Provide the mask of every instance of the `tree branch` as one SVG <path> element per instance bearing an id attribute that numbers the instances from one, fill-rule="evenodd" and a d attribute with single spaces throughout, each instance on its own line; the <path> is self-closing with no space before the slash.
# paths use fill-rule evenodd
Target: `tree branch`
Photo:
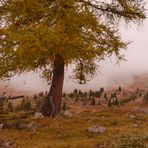
<path id="1" fill-rule="evenodd" d="M 123 17 L 131 19 L 129 20 L 134 19 L 145 19 L 146 17 L 144 13 L 145 9 L 144 10 L 144 6 L 140 7 L 138 7 L 139 5 L 135 3 L 135 6 L 133 3 L 133 6 L 128 6 L 128 4 L 127 3 L 123 3 L 122 1 L 122 3 L 118 1 L 119 4 L 118 5 L 116 4 L 117 5 L 113 4 L 113 6 L 111 2 L 111 4 L 108 4 L 103 2 L 99 2 L 100 4 L 97 4 L 98 3 L 97 1 L 96 4 L 90 3 L 92 2 L 84 0 L 83 0 L 75 0 L 78 2 L 84 3 L 89 6 L 96 9 L 97 10 L 101 11 L 105 14 L 106 13 L 113 13 L 111 14 L 115 15 L 119 17 Z M 120 6 L 121 10 L 119 8 Z"/>

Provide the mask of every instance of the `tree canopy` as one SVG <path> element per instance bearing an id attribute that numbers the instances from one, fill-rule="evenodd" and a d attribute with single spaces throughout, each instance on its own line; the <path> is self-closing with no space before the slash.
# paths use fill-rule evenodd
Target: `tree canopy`
<path id="1" fill-rule="evenodd" d="M 143 0 L 110 0 L 106 1 L 98 0 L 30 0 L 0 0 L 0 76 L 2 79 L 11 77 L 16 74 L 31 71 L 42 71 L 44 76 L 49 77 L 51 76 L 55 57 L 59 55 L 63 57 L 65 65 L 73 63 L 75 64 L 74 74 L 74 78 L 78 79 L 80 83 L 85 83 L 96 71 L 96 62 L 107 56 L 114 54 L 118 57 L 119 61 L 122 57 L 119 50 L 127 48 L 128 43 L 123 41 L 120 35 L 119 28 L 119 24 L 121 21 L 138 23 L 145 19 L 145 5 Z"/>

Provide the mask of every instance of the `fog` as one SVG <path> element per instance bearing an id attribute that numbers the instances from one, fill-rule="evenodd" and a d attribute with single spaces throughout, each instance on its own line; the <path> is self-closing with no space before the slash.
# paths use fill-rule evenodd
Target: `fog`
<path id="1" fill-rule="evenodd" d="M 71 69 L 71 65 L 69 68 L 70 69 L 66 71 L 64 85 L 64 91 L 71 91 L 75 88 L 79 88 L 83 90 L 94 89 L 99 89 L 99 87 L 103 87 L 107 88 L 112 86 L 116 84 L 117 85 L 124 85 L 132 83 L 133 79 L 132 78 L 133 75 L 139 75 L 144 73 L 148 73 L 148 24 L 148 20 L 145 20 L 142 26 L 139 28 L 135 25 L 131 25 L 131 27 L 127 27 L 126 25 L 122 24 L 121 28 L 121 32 L 122 36 L 125 41 L 133 41 L 128 47 L 127 51 L 123 51 L 124 55 L 125 55 L 126 61 L 123 61 L 116 65 L 116 61 L 114 57 L 108 58 L 106 58 L 106 60 L 99 63 L 100 66 L 97 73 L 96 77 L 89 82 L 85 85 L 79 85 L 75 83 L 69 78 Z M 24 90 L 35 92 L 43 90 L 49 90 L 50 85 L 49 87 L 47 84 L 46 80 L 42 79 L 36 74 L 29 73 L 29 74 L 13 77 L 10 81 L 5 83 L 1 83 L 2 86 L 9 87 L 14 87 L 20 90 Z"/>

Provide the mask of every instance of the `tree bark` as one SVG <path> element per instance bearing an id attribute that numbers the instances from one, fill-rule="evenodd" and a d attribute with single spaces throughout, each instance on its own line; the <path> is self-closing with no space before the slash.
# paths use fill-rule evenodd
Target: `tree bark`
<path id="1" fill-rule="evenodd" d="M 63 82 L 64 78 L 64 59 L 63 57 L 58 55 L 58 56 L 55 57 L 54 62 L 53 77 L 49 93 L 48 92 L 47 98 L 41 109 L 42 114 L 45 116 L 55 117 L 60 112 L 60 108 L 62 97 Z"/>

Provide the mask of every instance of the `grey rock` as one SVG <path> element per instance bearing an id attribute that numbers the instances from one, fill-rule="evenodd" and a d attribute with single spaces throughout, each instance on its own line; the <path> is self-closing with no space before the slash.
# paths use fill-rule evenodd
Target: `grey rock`
<path id="1" fill-rule="evenodd" d="M 10 142 L 8 140 L 4 139 L 5 140 L 1 140 L 0 143 L 0 147 L 9 148 L 10 146 Z"/>
<path id="2" fill-rule="evenodd" d="M 138 128 L 139 127 L 138 124 L 131 124 L 131 128 Z"/>
<path id="3" fill-rule="evenodd" d="M 93 125 L 93 126 L 88 128 L 88 131 L 94 133 L 100 133 L 101 134 L 106 132 L 108 130 L 104 127 L 101 127 Z"/>
<path id="4" fill-rule="evenodd" d="M 4 125 L 2 122 L 0 125 L 0 131 L 3 129 Z"/>
<path id="5" fill-rule="evenodd" d="M 31 122 L 27 125 L 27 129 L 29 129 L 33 131 L 33 132 L 37 132 L 36 131 L 40 126 L 40 125 L 33 121 Z"/>
<path id="6" fill-rule="evenodd" d="M 143 116 L 136 115 L 138 116 L 134 115 L 130 115 L 129 118 L 131 119 L 140 120 L 144 120 L 146 118 Z"/>
<path id="7" fill-rule="evenodd" d="M 109 143 L 108 142 L 104 142 L 96 145 L 95 146 L 94 148 L 108 148 Z"/>
<path id="8" fill-rule="evenodd" d="M 29 124 L 24 123 L 20 123 L 19 125 L 19 129 L 26 129 L 28 125 Z"/>
<path id="9" fill-rule="evenodd" d="M 65 111 L 64 114 L 64 116 L 71 118 L 72 116 L 72 115 L 69 111 Z"/>
<path id="10" fill-rule="evenodd" d="M 43 114 L 39 112 L 37 112 L 35 113 L 33 118 L 36 119 L 40 118 L 44 118 Z"/>
<path id="11" fill-rule="evenodd" d="M 131 119 L 135 119 L 137 117 L 134 115 L 130 115 L 129 118 Z"/>
<path id="12" fill-rule="evenodd" d="M 39 124 L 34 121 L 31 122 L 27 124 L 28 123 L 20 123 L 19 128 L 20 129 L 22 129 L 31 130 L 35 132 L 39 127 Z"/>
<path id="13" fill-rule="evenodd" d="M 140 109 L 141 112 L 145 114 L 148 114 L 148 108 L 147 108 Z"/>

